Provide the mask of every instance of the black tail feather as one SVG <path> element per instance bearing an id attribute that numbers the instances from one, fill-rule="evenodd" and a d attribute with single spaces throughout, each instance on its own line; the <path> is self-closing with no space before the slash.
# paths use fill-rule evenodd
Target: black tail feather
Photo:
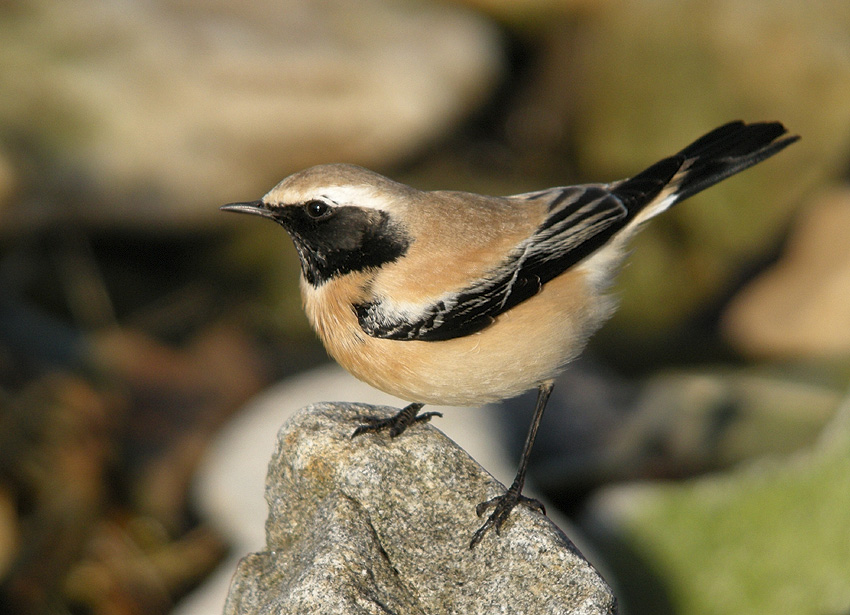
<path id="1" fill-rule="evenodd" d="M 738 121 L 729 123 L 714 130 L 699 139 L 681 151 L 676 157 L 683 159 L 683 163 L 689 160 L 693 160 L 677 191 L 677 203 L 715 184 L 768 158 L 799 139 L 799 136 L 793 135 L 777 140 L 788 131 L 780 122 L 769 122 L 748 124 Z"/>
<path id="2" fill-rule="evenodd" d="M 679 171 L 684 170 L 676 190 L 675 204 L 715 184 L 768 158 L 800 138 L 794 135 L 778 139 L 787 132 L 780 122 L 764 122 L 749 124 L 737 120 L 721 126 L 701 137 L 673 156 L 664 159 L 616 187 L 614 193 L 624 201 L 632 217 L 656 196 L 672 179 Z"/>

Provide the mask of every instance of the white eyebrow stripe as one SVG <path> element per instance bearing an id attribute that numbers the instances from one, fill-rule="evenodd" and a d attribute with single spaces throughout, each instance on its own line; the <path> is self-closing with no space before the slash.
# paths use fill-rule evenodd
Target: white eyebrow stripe
<path id="1" fill-rule="evenodd" d="M 377 192 L 373 187 L 366 185 L 341 185 L 324 187 L 316 191 L 316 194 L 337 206 L 350 205 L 367 208 L 380 209 L 386 209 L 387 199 Z"/>
<path id="2" fill-rule="evenodd" d="M 327 203 L 335 206 L 339 206 L 340 204 L 338 201 L 332 198 L 326 194 L 321 194 L 318 198 L 323 201 Z"/>
<path id="3" fill-rule="evenodd" d="M 263 201 L 269 203 L 280 203 L 284 205 L 291 205 L 307 202 L 311 200 L 321 200 L 333 206 L 354 206 L 373 209 L 386 210 L 390 201 L 389 197 L 382 194 L 373 187 L 365 184 L 345 185 L 336 185 L 332 184 L 300 190 L 282 190 L 277 186 L 263 197 Z"/>

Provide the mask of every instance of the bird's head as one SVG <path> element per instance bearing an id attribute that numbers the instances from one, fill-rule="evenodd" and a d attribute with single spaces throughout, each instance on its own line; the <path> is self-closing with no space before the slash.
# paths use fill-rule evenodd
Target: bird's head
<path id="1" fill-rule="evenodd" d="M 224 205 L 221 210 L 252 214 L 271 219 L 285 228 L 294 242 L 300 258 L 303 278 L 316 288 L 333 278 L 349 273 L 377 268 L 404 255 L 412 241 L 403 219 L 405 206 L 418 191 L 355 165 L 333 164 L 312 167 L 294 174 L 281 181 L 260 200 Z"/>

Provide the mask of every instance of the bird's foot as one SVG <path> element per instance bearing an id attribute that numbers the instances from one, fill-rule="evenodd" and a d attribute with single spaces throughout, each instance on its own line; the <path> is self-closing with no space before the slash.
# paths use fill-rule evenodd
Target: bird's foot
<path id="1" fill-rule="evenodd" d="M 480 518 L 489 507 L 495 507 L 488 519 L 474 534 L 469 545 L 470 549 L 474 548 L 483 538 L 487 531 L 493 528 L 498 536 L 502 526 L 515 506 L 522 505 L 534 509 L 545 515 L 545 507 L 539 500 L 521 495 L 519 488 L 512 486 L 504 495 L 498 496 L 479 504 L 476 508 L 476 513 Z"/>
<path id="2" fill-rule="evenodd" d="M 391 438 L 398 436 L 414 423 L 429 421 L 434 416 L 442 416 L 441 412 L 429 412 L 417 414 L 424 404 L 418 403 L 412 403 L 393 416 L 388 418 L 378 417 L 366 417 L 362 419 L 365 423 L 357 427 L 351 437 L 353 438 L 364 433 L 388 430 Z"/>

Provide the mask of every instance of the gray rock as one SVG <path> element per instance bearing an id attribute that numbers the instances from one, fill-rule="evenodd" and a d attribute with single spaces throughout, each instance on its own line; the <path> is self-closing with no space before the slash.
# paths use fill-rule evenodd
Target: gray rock
<path id="1" fill-rule="evenodd" d="M 577 494 L 606 484 L 690 476 L 726 469 L 757 459 L 790 454 L 812 444 L 834 415 L 845 394 L 847 369 L 837 370 L 832 382 L 822 372 L 816 375 L 788 366 L 733 367 L 720 365 L 664 370 L 639 381 L 627 381 L 582 356 L 557 379 L 536 444 L 528 477 L 546 494 Z M 499 413 L 510 441 L 510 459 L 519 457 L 534 400 L 524 395 L 504 403 Z"/>
<path id="2" fill-rule="evenodd" d="M 380 168 L 404 160 L 439 139 L 490 95 L 503 65 L 501 39 L 492 24 L 468 11 L 437 3 L 386 2 L 379 0 L 264 0 L 249 3 L 185 0 L 170 2 L 107 2 L 87 0 L 71 3 L 31 0 L 1 14 L 0 121 L 6 135 L 15 135 L 13 152 L 22 157 L 19 199 L 4 213 L 2 230 L 9 232 L 52 224 L 65 219 L 94 226 L 141 229 L 188 228 L 221 223 L 217 203 L 260 197 L 274 182 L 300 168 L 321 162 L 344 161 Z"/>
<path id="3" fill-rule="evenodd" d="M 515 510 L 500 536 L 490 534 L 472 551 L 468 546 L 472 534 L 483 522 L 473 512 L 477 503 L 502 493 L 504 488 L 455 444 L 430 425 L 417 425 L 392 441 L 384 434 L 349 437 L 361 416 L 392 414 L 393 408 L 350 404 L 317 404 L 304 409 L 283 425 L 268 473 L 266 497 L 271 510 L 267 523 L 267 551 L 245 557 L 237 569 L 225 609 L 225 614 L 321 612 L 326 613 L 615 613 L 616 601 L 605 582 L 556 526 L 543 516 L 521 507 Z"/>

